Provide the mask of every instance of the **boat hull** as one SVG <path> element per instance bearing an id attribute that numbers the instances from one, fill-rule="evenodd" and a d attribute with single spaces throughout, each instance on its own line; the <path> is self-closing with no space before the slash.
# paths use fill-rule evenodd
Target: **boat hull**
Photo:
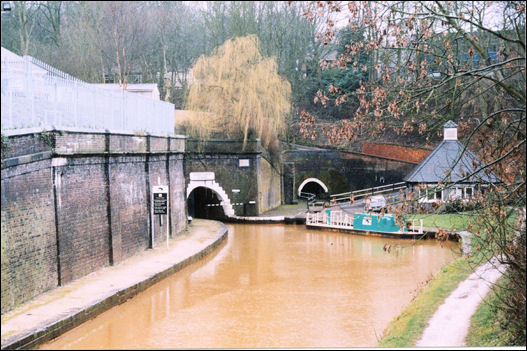
<path id="1" fill-rule="evenodd" d="M 331 226 L 316 224 L 306 224 L 306 228 L 311 229 L 323 230 L 327 230 L 345 233 L 361 235 L 366 236 L 385 237 L 396 238 L 413 239 L 430 238 L 434 238 L 436 233 L 432 232 L 423 232 L 419 233 L 409 232 L 386 232 L 366 230 L 356 229 L 348 227 L 335 226 Z"/>
<path id="2" fill-rule="evenodd" d="M 371 235 L 404 238 L 417 238 L 424 237 L 422 227 L 422 220 L 420 226 L 409 225 L 402 217 L 398 222 L 393 214 L 388 214 L 384 215 L 366 212 L 358 213 L 351 215 L 342 211 L 337 211 L 328 209 L 324 211 L 316 213 L 307 213 L 306 218 L 306 226 L 309 228 L 319 228 L 349 232 L 365 235 Z"/>

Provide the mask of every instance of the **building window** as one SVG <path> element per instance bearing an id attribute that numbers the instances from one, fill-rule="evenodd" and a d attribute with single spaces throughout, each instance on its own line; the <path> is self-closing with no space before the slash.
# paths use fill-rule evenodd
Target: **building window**
<path id="1" fill-rule="evenodd" d="M 128 82 L 134 84 L 138 84 L 142 83 L 142 74 L 138 73 L 133 73 L 129 75 L 129 77 Z"/>
<path id="2" fill-rule="evenodd" d="M 425 199 L 427 195 L 427 191 L 426 190 L 428 189 L 424 188 L 425 189 L 421 188 L 420 188 L 419 191 L 419 198 L 421 199 Z"/>
<path id="3" fill-rule="evenodd" d="M 437 187 L 433 186 L 429 185 L 431 186 L 425 188 L 421 188 L 419 191 L 419 201 L 422 202 L 430 202 L 441 201 L 442 199 L 442 191 L 437 189 Z"/>
<path id="4" fill-rule="evenodd" d="M 427 189 L 427 199 L 430 200 L 435 200 L 435 192 L 431 189 Z"/>
<path id="5" fill-rule="evenodd" d="M 114 83 L 114 76 L 111 74 L 105 74 L 104 76 L 105 80 L 104 84 Z"/>
<path id="6" fill-rule="evenodd" d="M 461 199 L 463 200 L 472 198 L 472 197 L 474 193 L 473 187 L 457 187 L 455 188 L 454 188 L 450 197 L 451 200 L 457 199 Z"/>

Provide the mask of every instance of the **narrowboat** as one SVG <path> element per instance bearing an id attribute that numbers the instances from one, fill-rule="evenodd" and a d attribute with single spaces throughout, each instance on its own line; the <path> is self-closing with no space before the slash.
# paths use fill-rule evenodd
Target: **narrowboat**
<path id="1" fill-rule="evenodd" d="M 388 214 L 372 213 L 364 211 L 360 213 L 349 214 L 340 210 L 327 209 L 320 212 L 310 212 L 306 213 L 306 227 L 314 227 L 340 230 L 358 232 L 391 236 L 408 237 L 414 237 L 423 234 L 422 220 L 412 220 L 411 222 L 407 222 L 404 216 L 400 216 L 398 222 L 394 214 Z M 420 223 L 417 225 L 417 221 Z"/>

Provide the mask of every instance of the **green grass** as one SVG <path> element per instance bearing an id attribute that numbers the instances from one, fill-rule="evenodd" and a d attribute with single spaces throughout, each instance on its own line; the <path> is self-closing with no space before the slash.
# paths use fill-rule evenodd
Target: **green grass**
<path id="1" fill-rule="evenodd" d="M 467 346 L 488 347 L 509 345 L 510 336 L 507 331 L 501 328 L 498 318 L 496 318 L 496 310 L 491 306 L 499 306 L 500 302 L 499 294 L 502 292 L 494 290 L 493 288 L 485 298 L 471 318 L 471 323 L 466 340 Z M 505 276 L 500 278 L 495 286 L 500 287 L 506 278 Z"/>
<path id="2" fill-rule="evenodd" d="M 381 339 L 378 344 L 379 347 L 412 347 L 419 339 L 429 320 L 433 314 L 446 298 L 457 286 L 460 282 L 468 277 L 473 271 L 473 265 L 470 259 L 462 257 L 447 265 L 442 268 L 439 274 L 435 276 L 423 290 L 406 308 L 397 318 L 391 321 L 385 330 Z"/>
<path id="3" fill-rule="evenodd" d="M 492 290 L 479 306 L 476 312 L 471 319 L 471 324 L 467 338 L 467 346 L 496 346 L 501 345 L 499 341 L 501 330 L 499 323 L 495 318 L 495 314 L 492 310 L 491 305 L 496 301 L 496 293 Z"/>
<path id="4" fill-rule="evenodd" d="M 423 219 L 423 226 L 426 227 L 444 228 L 450 230 L 454 227 L 456 231 L 462 231 L 467 230 L 470 221 L 473 217 L 471 213 L 467 212 L 466 213 L 446 214 L 422 214 L 408 215 L 406 220 L 417 219 Z"/>
<path id="5" fill-rule="evenodd" d="M 473 273 L 475 267 L 482 263 L 483 257 L 490 257 L 487 251 L 474 249 L 477 243 L 474 239 L 472 243 L 474 255 L 469 258 L 462 257 L 443 267 L 438 275 L 432 279 L 429 283 L 398 317 L 390 322 L 384 331 L 381 339 L 378 344 L 379 347 L 413 347 L 419 339 L 427 325 L 428 321 L 445 299 L 457 286 L 463 280 Z M 506 332 L 500 329 L 496 321 L 496 314 L 490 307 L 496 300 L 496 295 L 493 291 L 487 298 L 487 302 L 480 305 L 477 313 L 473 316 L 471 329 L 466 345 L 488 346 L 505 345 L 507 337 Z M 458 231 L 467 230 L 473 217 L 470 212 L 451 214 L 440 214 L 408 215 L 406 220 L 415 219 L 423 219 L 423 226 L 427 227 L 444 228 L 449 230 L 454 228 Z M 508 219 L 512 224 L 518 218 L 514 215 Z"/>

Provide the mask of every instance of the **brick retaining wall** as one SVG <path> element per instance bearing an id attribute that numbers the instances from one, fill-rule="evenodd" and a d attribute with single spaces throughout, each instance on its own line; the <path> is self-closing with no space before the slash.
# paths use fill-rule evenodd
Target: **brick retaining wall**
<path id="1" fill-rule="evenodd" d="M 430 154 L 431 150 L 420 148 L 411 147 L 399 145 L 364 142 L 362 146 L 362 153 L 370 155 L 380 156 L 410 162 L 419 163 Z"/>
<path id="2" fill-rule="evenodd" d="M 363 154 L 356 152 L 341 152 L 334 150 L 313 150 L 307 151 L 300 150 L 296 151 L 287 151 L 283 153 L 284 164 L 289 164 L 283 176 L 284 184 L 288 184 L 287 192 L 291 192 L 291 184 L 294 184 L 293 189 L 294 193 L 285 196 L 289 202 L 295 198 L 298 188 L 305 179 L 316 178 L 323 182 L 328 188 L 330 194 L 340 193 L 399 182 L 417 165 L 416 163 L 383 157 Z"/>
<path id="3" fill-rule="evenodd" d="M 51 178 L 51 161 L 50 159 L 1 170 L 1 297 L 2 313 L 19 303 L 29 300 L 39 292 L 48 290 L 57 286 L 58 277 L 57 264 L 57 250 L 55 228 L 53 189 Z"/>
<path id="4" fill-rule="evenodd" d="M 117 263 L 151 246 L 150 188 L 154 185 L 170 185 L 170 224 L 163 217 L 163 225 L 159 227 L 159 215 L 154 220 L 156 246 L 165 242 L 167 224 L 171 236 L 176 235 L 186 227 L 185 185 L 183 169 L 184 138 L 74 131 L 43 131 L 9 136 L 8 148 L 2 151 L 1 228 L 2 232 L 1 259 L 1 310 L 2 314 L 48 290 L 76 279 L 103 267 Z"/>

